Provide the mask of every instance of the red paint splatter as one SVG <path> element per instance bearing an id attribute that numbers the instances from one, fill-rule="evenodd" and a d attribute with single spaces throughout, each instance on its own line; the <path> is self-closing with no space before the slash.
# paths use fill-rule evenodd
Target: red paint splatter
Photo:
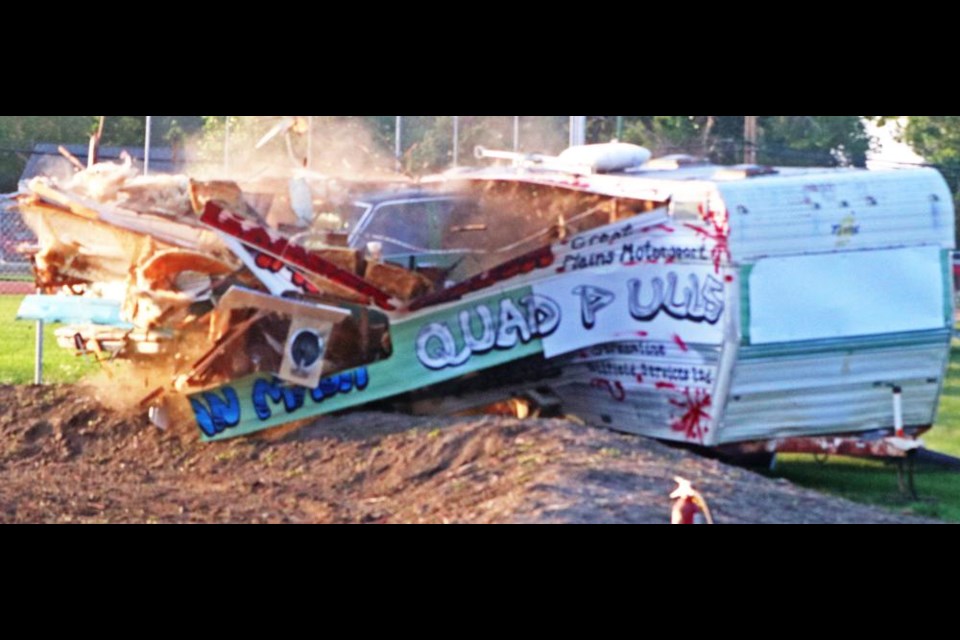
<path id="1" fill-rule="evenodd" d="M 260 268 L 275 274 L 280 273 L 286 266 L 283 261 L 272 257 L 266 254 L 251 250 L 251 254 L 254 258 L 256 266 Z M 319 295 L 319 289 L 315 286 L 300 273 L 288 267 L 290 271 L 291 275 L 290 279 L 292 284 L 308 294 Z"/>
<path id="2" fill-rule="evenodd" d="M 595 388 L 607 390 L 615 401 L 620 402 L 625 401 L 626 396 L 626 392 L 621 382 L 617 381 L 613 382 L 609 380 L 601 378 L 596 378 L 591 381 L 590 385 Z"/>
<path id="3" fill-rule="evenodd" d="M 669 389 L 673 390 L 676 389 L 676 385 L 674 383 L 664 382 L 656 382 L 656 389 Z"/>
<path id="4" fill-rule="evenodd" d="M 637 331 L 636 334 L 639 337 L 645 337 L 649 336 L 649 333 L 645 331 Z"/>
<path id="5" fill-rule="evenodd" d="M 277 274 L 284 266 L 283 262 L 265 254 L 253 251 L 251 251 L 252 255 L 255 256 L 255 264 L 260 268 Z"/>
<path id="6" fill-rule="evenodd" d="M 682 400 L 669 399 L 671 404 L 684 412 L 683 416 L 671 424 L 671 430 L 678 432 L 682 432 L 688 440 L 697 441 L 703 445 L 705 435 L 709 430 L 708 424 L 712 418 L 706 410 L 712 406 L 712 398 L 707 391 L 700 389 L 692 390 L 688 388 L 684 390 Z"/>
<path id="7" fill-rule="evenodd" d="M 643 383 L 644 381 L 644 379 L 642 375 L 638 374 L 636 376 L 636 381 L 639 383 Z"/>
<path id="8" fill-rule="evenodd" d="M 653 228 L 659 229 L 667 233 L 674 233 L 675 229 L 664 224 L 660 224 Z"/>
<path id="9" fill-rule="evenodd" d="M 689 348 L 683 339 L 678 335 L 674 333 L 673 338 L 674 343 L 684 352 L 688 352 Z"/>
<path id="10" fill-rule="evenodd" d="M 320 293 L 319 289 L 310 282 L 301 274 L 297 272 L 293 272 L 291 280 L 294 285 L 300 288 L 304 291 L 311 294 L 316 295 Z"/>
<path id="11" fill-rule="evenodd" d="M 728 283 L 733 283 L 735 279 L 732 275 L 728 275 L 723 279 Z"/>
<path id="12" fill-rule="evenodd" d="M 705 223 L 709 227 L 707 228 L 687 223 L 683 225 L 708 239 L 714 241 L 715 245 L 711 252 L 711 256 L 717 273 L 719 273 L 721 265 L 724 261 L 729 261 L 731 257 L 729 246 L 729 216 L 727 211 L 718 212 L 711 209 L 704 214 L 701 205 L 701 214 Z"/>

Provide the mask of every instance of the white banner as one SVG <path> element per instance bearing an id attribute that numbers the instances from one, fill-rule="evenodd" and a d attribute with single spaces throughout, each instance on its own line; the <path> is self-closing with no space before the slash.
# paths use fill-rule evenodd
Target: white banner
<path id="1" fill-rule="evenodd" d="M 669 264 L 677 262 L 713 262 L 714 256 L 712 249 L 715 244 L 711 239 L 683 225 L 672 225 L 665 209 L 660 209 L 633 219 L 615 223 L 583 233 L 553 247 L 558 273 L 568 273 L 608 266 L 632 267 L 641 264 Z"/>
<path id="2" fill-rule="evenodd" d="M 872 335 L 943 328 L 946 324 L 945 295 L 940 250 L 937 246 L 879 251 L 864 251 L 833 254 L 764 259 L 758 262 L 750 274 L 750 341 L 759 344 Z"/>
<path id="3" fill-rule="evenodd" d="M 686 344 L 720 345 L 723 339 L 723 319 L 726 312 L 726 287 L 723 275 L 716 272 L 712 264 L 695 265 L 643 263 L 631 268 L 617 267 L 593 270 L 577 274 L 569 274 L 533 284 L 534 292 L 553 300 L 560 306 L 563 320 L 555 332 L 543 339 L 544 353 L 548 358 L 607 342 L 646 340 L 671 342 L 686 351 Z"/>

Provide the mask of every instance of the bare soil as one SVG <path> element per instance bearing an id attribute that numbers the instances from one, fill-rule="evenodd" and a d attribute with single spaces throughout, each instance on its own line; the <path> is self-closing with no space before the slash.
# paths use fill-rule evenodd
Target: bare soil
<path id="1" fill-rule="evenodd" d="M 718 523 L 916 523 L 924 520 L 823 495 L 651 441 L 555 420 L 518 420 L 486 416 L 463 418 L 417 418 L 395 414 L 359 413 L 321 420 L 300 429 L 214 444 L 202 444 L 187 427 L 161 432 L 137 414 L 107 410 L 78 387 L 0 387 L 0 523 L 669 523 L 672 477 L 680 474 L 694 481 L 706 496 Z"/>

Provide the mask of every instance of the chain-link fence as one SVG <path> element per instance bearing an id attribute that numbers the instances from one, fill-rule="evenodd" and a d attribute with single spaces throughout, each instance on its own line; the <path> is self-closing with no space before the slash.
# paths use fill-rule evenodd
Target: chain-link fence
<path id="1" fill-rule="evenodd" d="M 37 242 L 33 232 L 26 226 L 18 213 L 10 210 L 13 204 L 12 199 L 6 196 L 0 196 L 0 293 L 29 293 L 33 287 L 33 278 L 29 258 L 22 250 Z"/>

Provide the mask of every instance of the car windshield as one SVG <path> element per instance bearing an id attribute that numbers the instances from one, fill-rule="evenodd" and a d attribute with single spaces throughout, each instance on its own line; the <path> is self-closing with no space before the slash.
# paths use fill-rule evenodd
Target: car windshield
<path id="1" fill-rule="evenodd" d="M 342 222 L 342 226 L 340 230 L 347 233 L 352 233 L 364 216 L 372 207 L 372 205 L 361 203 L 352 203 L 354 204 L 344 205 L 338 208 L 336 213 Z"/>
<path id="2" fill-rule="evenodd" d="M 445 251 L 475 248 L 475 238 L 455 232 L 455 227 L 476 219 L 476 207 L 466 200 L 450 198 L 425 199 L 388 202 L 377 206 L 369 220 L 358 230 L 359 236 L 355 239 L 361 243 L 369 241 L 386 242 L 385 255 L 432 251 Z"/>

